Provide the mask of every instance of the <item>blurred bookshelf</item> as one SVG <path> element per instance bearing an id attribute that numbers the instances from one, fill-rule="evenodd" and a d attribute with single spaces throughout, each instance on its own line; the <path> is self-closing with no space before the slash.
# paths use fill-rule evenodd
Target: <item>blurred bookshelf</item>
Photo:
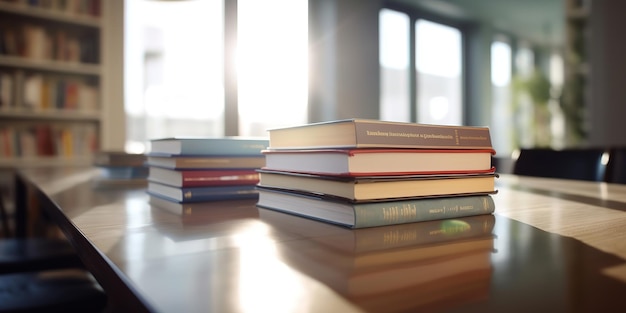
<path id="1" fill-rule="evenodd" d="M 102 123 L 102 68 L 101 64 L 102 46 L 102 4 L 100 0 L 67 0 L 63 1 L 47 0 L 36 1 L 0 0 L 0 167 L 5 168 L 91 164 L 94 155 L 100 148 L 100 138 Z"/>

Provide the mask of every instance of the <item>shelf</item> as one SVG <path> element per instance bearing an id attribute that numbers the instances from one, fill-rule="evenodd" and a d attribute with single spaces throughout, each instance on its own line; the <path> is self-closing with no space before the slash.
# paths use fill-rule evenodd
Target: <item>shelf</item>
<path id="1" fill-rule="evenodd" d="M 56 72 L 60 73 L 90 75 L 97 76 L 101 74 L 101 66 L 96 64 L 89 64 L 74 62 L 67 62 L 48 60 L 32 59 L 21 57 L 2 55 L 0 57 L 0 66 L 10 67 L 34 70 Z"/>
<path id="2" fill-rule="evenodd" d="M 97 121 L 101 119 L 101 113 L 97 111 L 83 111 L 61 110 L 40 110 L 36 111 L 26 110 L 0 110 L 0 119 L 5 118 L 20 119 L 43 120 L 66 121 Z"/>
<path id="3" fill-rule="evenodd" d="M 64 12 L 51 9 L 40 8 L 35 6 L 31 6 L 26 4 L 13 4 L 2 2 L 0 2 L 0 12 L 4 12 L 28 17 L 48 20 L 73 25 L 100 28 L 102 23 L 99 17 L 76 13 Z"/>
<path id="4" fill-rule="evenodd" d="M 11 87 L 10 92 L 2 95 L 8 97 L 10 105 L 0 106 L 0 168 L 59 167 L 74 165 L 91 165 L 94 153 L 99 150 L 104 116 L 102 108 L 102 79 L 106 71 L 99 60 L 103 54 L 102 33 L 105 26 L 101 0 L 59 1 L 0 1 L 0 18 L 3 22 L 0 31 L 7 35 L 2 38 L 7 40 L 5 54 L 0 55 L 0 68 L 5 75 L 1 78 Z M 34 3 L 43 5 L 28 5 Z"/>

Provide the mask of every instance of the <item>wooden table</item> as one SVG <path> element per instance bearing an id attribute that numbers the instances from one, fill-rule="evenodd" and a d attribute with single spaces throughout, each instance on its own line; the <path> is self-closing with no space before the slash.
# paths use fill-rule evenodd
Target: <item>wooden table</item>
<path id="1" fill-rule="evenodd" d="M 477 237 L 469 237 L 456 230 L 468 230 L 458 224 L 424 223 L 359 230 L 353 230 L 257 208 L 252 201 L 215 203 L 183 212 L 171 212 L 149 204 L 145 191 L 142 187 L 122 186 L 103 187 L 93 184 L 99 172 L 94 168 L 24 169 L 17 176 L 18 203 L 23 204 L 29 194 L 39 196 L 41 204 L 77 248 L 82 259 L 116 304 L 116 310 L 134 312 L 386 312 L 446 311 L 451 312 L 611 312 L 626 309 L 626 185 L 502 175 L 497 181 L 496 214 L 482 222 L 487 233 Z"/>

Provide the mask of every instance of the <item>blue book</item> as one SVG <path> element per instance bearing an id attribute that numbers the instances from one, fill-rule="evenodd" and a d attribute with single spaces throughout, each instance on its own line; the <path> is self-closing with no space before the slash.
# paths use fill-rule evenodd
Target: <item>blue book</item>
<path id="1" fill-rule="evenodd" d="M 269 144 L 268 140 L 263 138 L 243 137 L 221 137 L 217 138 L 199 137 L 171 137 L 151 140 L 151 149 L 149 155 L 156 156 L 177 156 L 184 155 L 191 156 L 195 155 L 236 156 L 262 155 L 261 150 L 266 149 Z"/>
<path id="2" fill-rule="evenodd" d="M 192 187 L 184 188 L 171 186 L 149 181 L 147 189 L 148 194 L 179 203 L 189 203 L 209 201 L 240 199 L 248 199 L 258 197 L 258 192 L 255 185 L 220 186 L 198 187 Z"/>

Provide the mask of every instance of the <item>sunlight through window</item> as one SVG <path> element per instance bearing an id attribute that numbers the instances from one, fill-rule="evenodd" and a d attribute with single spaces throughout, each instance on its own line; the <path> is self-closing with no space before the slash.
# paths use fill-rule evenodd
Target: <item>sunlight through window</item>
<path id="1" fill-rule="evenodd" d="M 225 126 L 224 39 L 224 0 L 186 1 L 135 1 L 125 0 L 125 107 L 127 119 L 127 137 L 126 150 L 130 152 L 145 152 L 150 139 L 177 136 L 223 136 Z M 308 74 L 308 0 L 270 0 L 266 1 L 238 0 L 238 88 L 239 136 L 267 136 L 267 128 L 305 123 L 307 119 Z"/>
<path id="2" fill-rule="evenodd" d="M 380 53 L 381 83 L 381 92 L 380 115 L 382 120 L 406 122 L 410 122 L 410 96 L 409 73 L 409 18 L 407 14 L 387 9 L 382 9 L 379 14 L 380 24 L 379 22 L 380 41 L 379 45 Z"/>
<path id="3" fill-rule="evenodd" d="M 421 123 L 452 125 L 462 125 L 462 36 L 459 29 L 425 20 L 418 20 L 415 25 L 416 39 L 417 102 L 417 121 Z"/>
<path id="4" fill-rule="evenodd" d="M 308 0 L 238 0 L 238 26 L 239 36 L 238 53 L 239 101 L 240 135 L 266 136 L 268 128 L 306 123 L 308 87 L 307 79 L 308 53 Z"/>

